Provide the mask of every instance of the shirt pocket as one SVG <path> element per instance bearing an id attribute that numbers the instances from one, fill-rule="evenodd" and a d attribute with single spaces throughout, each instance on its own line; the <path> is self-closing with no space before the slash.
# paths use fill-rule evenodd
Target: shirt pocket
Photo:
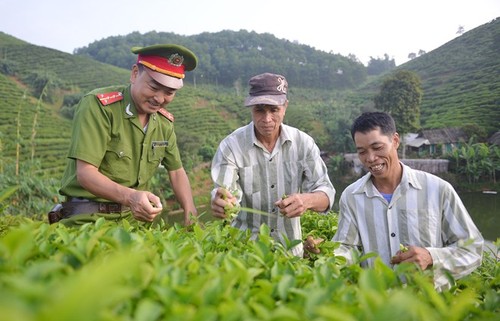
<path id="1" fill-rule="evenodd" d="M 148 159 L 149 165 L 155 166 L 155 167 L 159 166 L 161 162 L 166 155 L 166 151 L 168 147 L 168 142 L 166 141 L 152 141 L 148 152 Z"/>
<path id="2" fill-rule="evenodd" d="M 401 210 L 399 227 L 401 235 L 401 240 L 411 245 L 416 245 L 426 247 L 442 246 L 441 237 L 442 224 L 441 220 L 441 216 L 439 212 L 431 209 L 407 209 L 405 210 Z"/>
<path id="3" fill-rule="evenodd" d="M 107 151 L 99 169 L 102 173 L 112 180 L 118 183 L 123 184 L 128 184 L 130 180 L 130 176 L 134 171 L 132 152 L 130 146 L 124 144 L 117 140 L 109 142 Z"/>
<path id="4" fill-rule="evenodd" d="M 299 161 L 290 161 L 286 162 L 283 162 L 283 180 L 286 184 L 285 188 L 286 194 L 290 194 L 294 193 L 299 192 L 303 179 L 306 174 L 305 169 L 303 162 Z"/>

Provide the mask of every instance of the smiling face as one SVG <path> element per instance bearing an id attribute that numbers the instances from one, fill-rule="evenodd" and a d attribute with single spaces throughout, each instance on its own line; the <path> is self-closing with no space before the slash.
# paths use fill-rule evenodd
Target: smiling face
<path id="1" fill-rule="evenodd" d="M 176 90 L 162 85 L 153 79 L 144 69 L 145 67 L 134 65 L 132 69 L 130 80 L 131 84 L 131 95 L 137 109 L 138 114 L 150 114 L 154 113 L 171 102 L 175 96 Z"/>
<path id="2" fill-rule="evenodd" d="M 382 134 L 380 128 L 378 127 L 375 129 L 364 132 L 355 132 L 354 136 L 354 140 L 359 158 L 362 163 L 369 171 L 373 176 L 373 180 L 382 180 L 395 178 L 400 175 L 400 165 L 397 151 L 400 141 L 399 134 L 396 132 L 388 135 Z"/>

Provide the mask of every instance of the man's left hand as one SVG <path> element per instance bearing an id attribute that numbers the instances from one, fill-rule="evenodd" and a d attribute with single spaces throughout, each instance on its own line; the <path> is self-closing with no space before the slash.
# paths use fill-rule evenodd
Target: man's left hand
<path id="1" fill-rule="evenodd" d="M 424 270 L 433 265 L 432 257 L 427 249 L 421 247 L 413 246 L 409 246 L 407 251 L 404 252 L 400 251 L 397 252 L 396 255 L 391 258 L 391 264 L 399 264 L 404 262 L 408 262 L 417 264 L 422 270 Z"/>

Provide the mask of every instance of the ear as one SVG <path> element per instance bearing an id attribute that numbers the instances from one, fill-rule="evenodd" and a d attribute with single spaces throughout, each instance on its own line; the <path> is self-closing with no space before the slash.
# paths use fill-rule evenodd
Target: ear
<path id="1" fill-rule="evenodd" d="M 288 105 L 288 101 L 287 99 L 283 105 L 284 111 L 286 112 Z"/>
<path id="2" fill-rule="evenodd" d="M 393 140 L 397 150 L 398 146 L 399 148 L 400 142 L 400 136 L 398 132 L 395 132 L 393 135 Z"/>
<path id="3" fill-rule="evenodd" d="M 134 83 L 137 78 L 139 74 L 139 69 L 137 65 L 135 63 L 132 67 L 130 78 L 130 82 L 133 83 Z"/>

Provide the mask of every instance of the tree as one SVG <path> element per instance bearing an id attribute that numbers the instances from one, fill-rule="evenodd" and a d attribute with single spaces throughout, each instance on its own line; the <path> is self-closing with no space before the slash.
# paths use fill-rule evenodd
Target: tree
<path id="1" fill-rule="evenodd" d="M 367 71 L 368 75 L 378 75 L 395 68 L 396 64 L 395 65 L 395 60 L 390 58 L 388 54 L 384 54 L 384 59 L 379 58 L 375 58 L 370 56 L 370 61 L 368 62 Z"/>
<path id="2" fill-rule="evenodd" d="M 404 135 L 420 128 L 420 108 L 423 92 L 421 86 L 421 81 L 418 75 L 412 71 L 404 70 L 400 70 L 388 76 L 383 82 L 379 94 L 375 96 L 374 101 L 376 109 L 385 111 L 392 115 L 395 121 L 404 145 Z M 403 154 L 405 149 L 403 145 Z"/>

